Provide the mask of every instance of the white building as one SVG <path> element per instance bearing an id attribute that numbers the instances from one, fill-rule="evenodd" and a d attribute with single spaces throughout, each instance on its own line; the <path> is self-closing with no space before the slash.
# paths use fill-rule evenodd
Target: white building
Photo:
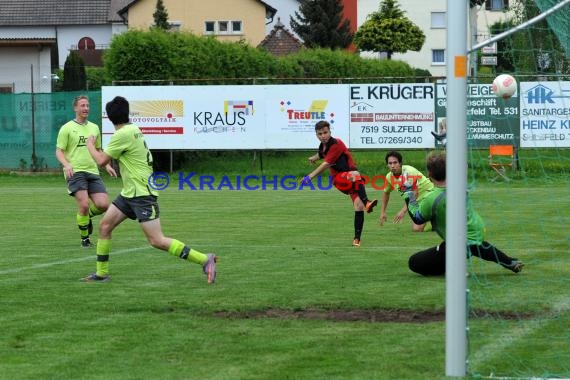
<path id="1" fill-rule="evenodd" d="M 447 18 L 447 0 L 398 0 L 398 4 L 408 18 L 422 30 L 426 36 L 425 43 L 419 52 L 410 51 L 404 54 L 394 53 L 392 59 L 405 61 L 413 67 L 428 70 L 433 76 L 442 77 L 446 75 L 447 55 L 446 51 L 447 37 L 447 24 L 454 21 Z M 489 27 L 497 21 L 506 19 L 507 15 L 504 11 L 505 7 L 509 5 L 509 0 L 487 0 L 486 4 L 472 9 L 470 19 L 475 21 L 473 29 L 468 27 L 468 46 L 472 46 L 489 38 Z M 381 0 L 358 0 L 358 27 L 366 21 L 368 15 L 379 10 Z M 378 53 L 362 52 L 361 55 L 369 57 L 379 57 Z"/>
<path id="2" fill-rule="evenodd" d="M 126 30 L 126 25 L 116 12 L 126 0 L 91 0 L 87 2 L 79 2 L 75 0 L 32 0 L 28 1 L 16 0 L 1 0 L 0 5 L 0 92 L 51 92 L 54 67 L 63 68 L 70 51 L 84 49 L 107 49 L 113 35 Z"/>

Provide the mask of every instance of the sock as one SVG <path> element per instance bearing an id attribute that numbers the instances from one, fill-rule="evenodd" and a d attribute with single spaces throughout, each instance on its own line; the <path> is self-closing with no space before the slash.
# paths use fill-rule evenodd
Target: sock
<path id="1" fill-rule="evenodd" d="M 95 216 L 100 215 L 104 212 L 100 210 L 95 206 L 95 205 L 91 203 L 89 207 L 89 217 L 91 218 Z"/>
<path id="2" fill-rule="evenodd" d="M 356 187 L 357 185 L 357 192 L 360 199 L 363 203 L 365 207 L 367 205 L 368 199 L 365 186 L 362 180 L 358 180 L 355 184 Z"/>
<path id="3" fill-rule="evenodd" d="M 495 262 L 502 265 L 508 265 L 512 263 L 513 259 L 507 255 L 502 251 L 487 241 L 483 241 L 480 245 L 469 245 L 469 249 L 471 254 L 480 258 L 484 260 L 489 261 Z"/>
<path id="4" fill-rule="evenodd" d="M 354 221 L 354 225 L 355 233 L 354 238 L 360 240 L 364 222 L 364 211 L 355 211 Z"/>
<path id="5" fill-rule="evenodd" d="M 183 243 L 175 239 L 172 239 L 172 242 L 168 250 L 169 253 L 173 255 L 192 262 L 197 263 L 202 265 L 205 264 L 208 258 L 206 255 L 187 246 Z"/>
<path id="6" fill-rule="evenodd" d="M 109 274 L 109 255 L 111 248 L 111 240 L 103 239 L 99 239 L 97 243 L 96 252 L 97 253 L 96 274 L 99 276 L 105 276 Z"/>
<path id="7" fill-rule="evenodd" d="M 76 216 L 77 224 L 79 228 L 81 237 L 82 239 L 90 237 L 89 236 L 88 228 L 89 220 L 89 215 L 83 215 L 77 214 Z"/>

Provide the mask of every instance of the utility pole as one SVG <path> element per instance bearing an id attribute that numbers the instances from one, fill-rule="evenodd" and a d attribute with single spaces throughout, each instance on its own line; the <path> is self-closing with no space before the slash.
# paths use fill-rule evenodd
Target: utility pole
<path id="1" fill-rule="evenodd" d="M 35 145 L 36 147 L 35 140 L 35 98 L 34 85 L 34 81 L 33 76 L 34 78 L 33 63 L 31 66 L 30 79 L 31 77 L 31 124 L 32 142 L 31 171 L 37 171 L 37 159 Z"/>

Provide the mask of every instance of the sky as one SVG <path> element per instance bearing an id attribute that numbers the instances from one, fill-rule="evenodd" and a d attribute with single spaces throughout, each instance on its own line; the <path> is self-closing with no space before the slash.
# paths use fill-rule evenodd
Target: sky
<path id="1" fill-rule="evenodd" d="M 282 24 L 292 33 L 296 35 L 292 29 L 290 25 L 290 16 L 294 15 L 294 12 L 299 9 L 300 2 L 297 0 L 262 0 L 267 4 L 278 10 L 274 18 L 272 23 L 266 25 L 266 33 L 270 33 L 273 28 L 277 22 L 278 18 L 280 18 Z"/>

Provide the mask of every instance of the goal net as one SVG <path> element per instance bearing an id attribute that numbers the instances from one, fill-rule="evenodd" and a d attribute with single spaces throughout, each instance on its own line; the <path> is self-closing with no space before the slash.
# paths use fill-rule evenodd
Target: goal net
<path id="1" fill-rule="evenodd" d="M 508 100 L 489 96 L 487 104 L 468 101 L 467 127 L 469 174 L 468 182 L 474 204 L 486 222 L 487 240 L 509 255 L 523 261 L 526 265 L 521 273 L 504 272 L 477 259 L 468 260 L 468 372 L 474 376 L 488 378 L 570 378 L 570 254 L 569 214 L 567 210 L 570 203 L 570 53 L 570 3 L 541 21 L 519 30 L 492 44 L 473 52 L 471 59 L 476 65 L 469 82 L 470 91 L 484 91 L 498 74 L 512 74 L 518 82 L 518 92 Z M 489 33 L 479 32 L 478 43 L 516 27 L 562 2 L 557 0 L 511 1 L 499 19 L 485 18 L 485 4 L 478 13 L 479 25 L 486 24 Z"/>

